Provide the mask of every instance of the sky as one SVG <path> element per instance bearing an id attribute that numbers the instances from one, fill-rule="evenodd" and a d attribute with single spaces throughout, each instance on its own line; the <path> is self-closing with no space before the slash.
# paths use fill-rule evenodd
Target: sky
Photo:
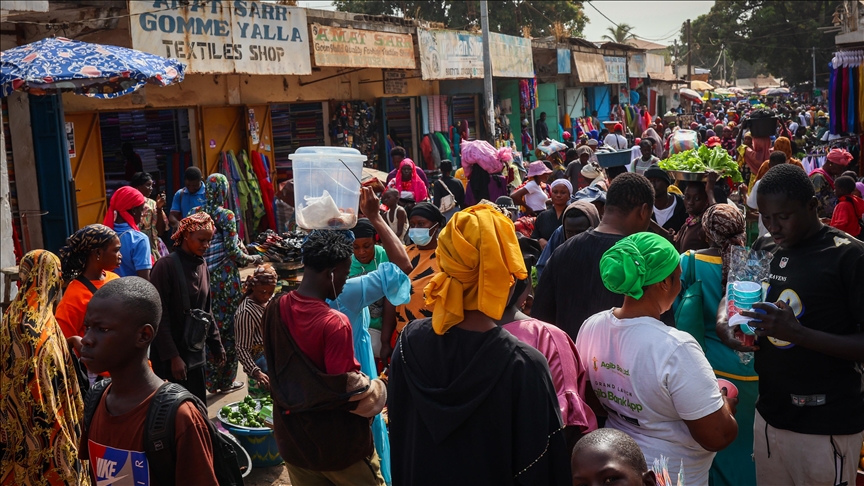
<path id="1" fill-rule="evenodd" d="M 593 0 L 590 4 L 586 1 L 583 8 L 590 21 L 584 31 L 584 38 L 591 41 L 599 41 L 603 35 L 607 33 L 606 28 L 615 26 L 596 11 L 592 5 L 617 24 L 625 23 L 634 26 L 633 34 L 659 44 L 667 45 L 677 38 L 682 24 L 689 18 L 694 21 L 699 15 L 708 14 L 715 1 L 627 1 Z"/>
<path id="2" fill-rule="evenodd" d="M 617 24 L 626 23 L 635 27 L 633 32 L 637 35 L 653 42 L 666 45 L 678 36 L 681 24 L 689 18 L 694 19 L 700 15 L 707 13 L 714 4 L 714 0 L 702 1 L 650 1 L 594 0 L 590 3 Z M 606 28 L 615 26 L 604 18 L 586 0 L 584 7 L 590 22 L 585 28 L 584 37 L 592 41 L 598 41 L 606 32 Z M 302 0 L 297 3 L 302 7 L 324 9 L 333 9 L 332 1 L 322 0 Z"/>

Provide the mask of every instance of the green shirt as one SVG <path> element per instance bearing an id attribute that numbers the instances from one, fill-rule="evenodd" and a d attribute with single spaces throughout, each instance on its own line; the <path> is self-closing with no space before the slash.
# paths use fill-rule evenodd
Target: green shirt
<path id="1" fill-rule="evenodd" d="M 383 247 L 375 244 L 373 260 L 366 264 L 360 263 L 353 254 L 351 258 L 351 265 L 349 273 L 349 278 L 355 277 L 366 274 L 376 270 L 381 262 L 389 262 L 386 252 Z M 380 314 L 381 305 L 377 306 L 377 313 L 375 308 L 380 302 L 370 306 L 370 329 L 375 329 L 380 330 L 382 327 L 382 317 Z"/>

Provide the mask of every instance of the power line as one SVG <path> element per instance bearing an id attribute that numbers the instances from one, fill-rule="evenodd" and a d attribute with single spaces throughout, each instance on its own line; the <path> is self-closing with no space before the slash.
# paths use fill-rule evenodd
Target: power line
<path id="1" fill-rule="evenodd" d="M 612 24 L 620 29 L 622 27 L 612 20 L 601 11 L 589 0 L 588 4 L 603 17 Z M 644 40 L 651 41 L 662 41 L 676 35 L 673 33 L 664 37 L 654 39 L 641 36 L 628 32 L 634 37 Z"/>

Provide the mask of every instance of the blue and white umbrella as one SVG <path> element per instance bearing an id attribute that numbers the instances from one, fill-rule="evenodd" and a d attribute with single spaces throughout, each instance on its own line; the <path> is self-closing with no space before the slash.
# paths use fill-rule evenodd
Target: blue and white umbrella
<path id="1" fill-rule="evenodd" d="M 69 92 L 96 98 L 114 98 L 132 93 L 147 84 L 165 86 L 182 81 L 184 77 L 185 65 L 177 60 L 122 47 L 89 43 L 57 37 L 48 38 L 0 52 L 0 96 L 6 97 L 14 91 L 20 90 L 39 95 Z"/>

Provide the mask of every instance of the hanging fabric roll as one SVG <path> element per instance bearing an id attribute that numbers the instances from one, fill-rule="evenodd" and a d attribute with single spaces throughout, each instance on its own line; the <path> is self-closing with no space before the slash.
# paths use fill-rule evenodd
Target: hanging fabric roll
<path id="1" fill-rule="evenodd" d="M 242 150 L 240 153 L 240 162 L 242 165 L 240 169 L 241 174 L 248 190 L 248 203 L 249 217 L 247 221 L 247 227 L 250 239 L 257 235 L 259 225 L 262 219 L 266 218 L 266 212 L 262 198 L 262 194 L 258 179 L 253 169 L 246 151 Z"/>
<path id="2" fill-rule="evenodd" d="M 275 198 L 275 192 L 269 178 L 269 173 L 264 163 L 265 158 L 258 152 L 253 149 L 251 160 L 253 170 L 261 190 L 261 197 L 263 204 L 263 208 L 266 213 L 266 227 L 262 229 L 271 229 L 276 230 L 276 217 L 273 202 Z"/>
<path id="3" fill-rule="evenodd" d="M 228 177 L 234 201 L 234 207 L 231 208 L 235 215 L 237 222 L 238 236 L 245 241 L 248 236 L 245 214 L 248 188 L 243 180 L 239 169 L 239 165 L 233 150 L 227 152 L 227 159 L 228 171 L 224 174 Z"/>
<path id="4" fill-rule="evenodd" d="M 855 70 L 858 81 L 858 89 L 856 99 L 857 115 L 856 119 L 857 123 L 857 133 L 864 134 L 864 64 L 856 66 Z"/>
<path id="5" fill-rule="evenodd" d="M 856 71 L 857 73 L 857 67 L 850 67 L 846 69 L 849 80 L 849 95 L 847 105 L 847 123 L 845 131 L 854 133 L 856 128 L 856 115 L 857 101 L 856 103 L 858 88 Z"/>

